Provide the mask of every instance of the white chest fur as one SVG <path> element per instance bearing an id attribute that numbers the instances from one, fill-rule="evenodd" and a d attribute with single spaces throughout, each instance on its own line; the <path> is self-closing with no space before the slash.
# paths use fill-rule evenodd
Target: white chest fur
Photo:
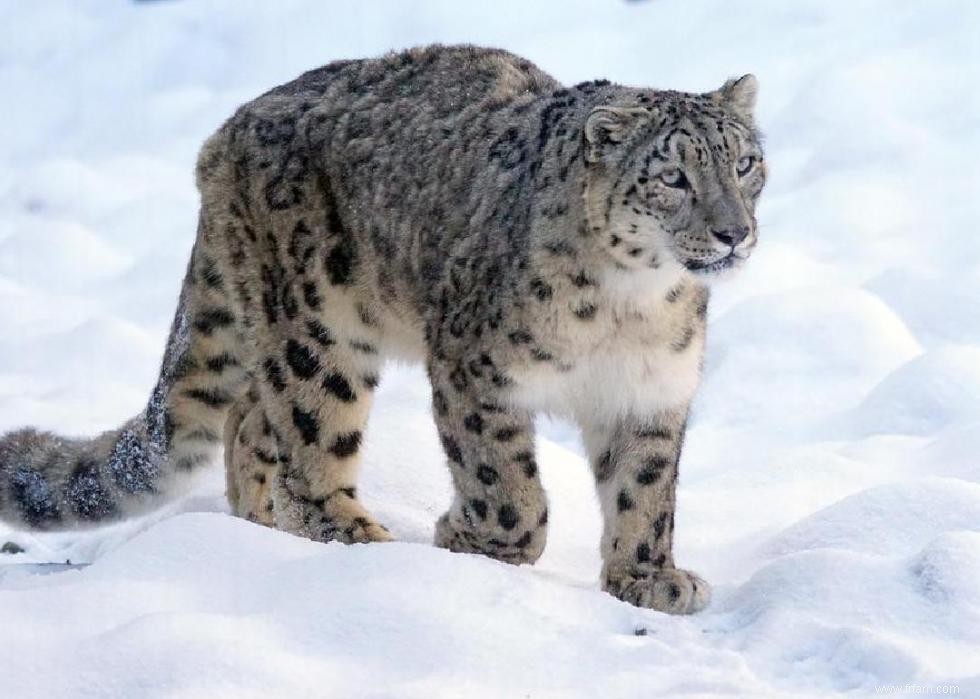
<path id="1" fill-rule="evenodd" d="M 605 424 L 626 416 L 651 416 L 660 411 L 686 406 L 693 397 L 699 382 L 704 338 L 700 323 L 693 316 L 691 297 L 694 288 L 688 287 L 686 301 L 667 302 L 664 294 L 668 290 L 659 278 L 654 289 L 621 288 L 605 284 L 612 292 L 604 298 L 600 313 L 589 323 L 571 321 L 559 342 L 570 350 L 566 355 L 570 368 L 563 371 L 553 365 L 531 367 L 515 372 L 511 401 L 524 408 L 572 418 L 593 424 Z"/>
<path id="2" fill-rule="evenodd" d="M 597 349 L 595 353 L 580 358 L 571 370 L 563 372 L 552 369 L 539 369 L 518 373 L 510 399 L 516 404 L 528 409 L 573 418 L 582 422 L 605 424 L 626 416 L 652 416 L 663 410 L 687 405 L 693 396 L 699 381 L 701 351 L 692 345 L 683 353 L 673 352 L 669 347 L 647 348 L 617 346 Z"/>

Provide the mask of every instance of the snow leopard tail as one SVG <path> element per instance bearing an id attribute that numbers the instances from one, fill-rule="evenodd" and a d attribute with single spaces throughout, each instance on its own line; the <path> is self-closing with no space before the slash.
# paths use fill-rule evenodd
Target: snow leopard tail
<path id="1" fill-rule="evenodd" d="M 243 346 L 237 320 L 226 296 L 220 271 L 206 251 L 207 239 L 200 232 L 185 279 L 165 352 L 159 377 L 144 411 L 120 427 L 90 439 L 67 438 L 29 428 L 12 432 L 0 437 L 0 520 L 22 529 L 55 530 L 115 521 L 158 507 L 178 491 L 186 476 L 217 459 L 226 415 L 243 391 L 246 375 L 239 355 Z"/>

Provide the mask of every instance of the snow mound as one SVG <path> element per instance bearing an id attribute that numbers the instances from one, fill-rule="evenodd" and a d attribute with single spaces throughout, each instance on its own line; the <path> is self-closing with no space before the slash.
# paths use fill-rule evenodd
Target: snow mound
<path id="1" fill-rule="evenodd" d="M 760 687 L 736 656 L 720 649 L 697 649 L 687 624 L 663 623 L 657 613 L 640 610 L 590 590 L 556 584 L 532 570 L 413 544 L 366 546 L 319 545 L 222 515 L 181 515 L 161 523 L 82 570 L 14 586 L 20 603 L 4 618 L 10 628 L 25 628 L 25 636 L 0 638 L 0 657 L 23 659 L 5 670 L 4 685 L 11 696 L 65 695 L 97 678 L 107 696 L 135 696 L 150 688 L 166 693 L 198 696 L 245 686 L 250 693 L 305 694 L 311 687 L 324 686 L 335 696 L 457 697 L 460 687 L 479 687 L 480 696 L 511 696 L 515 694 L 633 696 L 642 677 L 643 691 L 670 691 L 682 681 L 687 690 L 751 691 Z M 62 661 L 44 670 L 23 656 L 24 643 L 39 644 Z M 654 630 L 637 637 L 640 627 Z M 75 623 L 64 629 L 66 615 Z M 207 586 L 199 585 L 206 570 Z"/>
<path id="2" fill-rule="evenodd" d="M 801 413 L 806 417 L 855 402 L 894 369 L 921 352 L 921 347 L 898 316 L 882 301 L 867 291 L 832 287 L 796 290 L 780 294 L 753 296 L 721 315 L 709 329 L 709 351 L 706 363 L 705 391 L 712 397 L 700 414 L 704 420 L 725 420 L 739 424 L 778 414 L 791 417 Z"/>
<path id="3" fill-rule="evenodd" d="M 39 220 L 32 220 L 23 224 L 23 231 L 5 238 L 0 244 L 0 273 L 16 281 L 36 283 L 46 288 L 55 289 L 72 288 L 117 274 L 125 268 L 129 260 L 86 228 L 76 223 Z"/>
<path id="4" fill-rule="evenodd" d="M 928 347 L 935 347 L 944 344 L 980 343 L 980 304 L 976 303 L 980 295 L 980 279 L 958 275 L 945 275 L 900 269 L 890 269 L 866 283 L 865 287 L 886 301 L 903 319 L 922 343 Z"/>
<path id="5" fill-rule="evenodd" d="M 845 498 L 801 520 L 770 541 L 766 548 L 770 555 L 778 556 L 788 553 L 821 548 L 831 548 L 872 553 L 889 554 L 908 553 L 921 547 L 927 541 L 945 531 L 970 530 L 980 532 L 980 485 L 952 479 L 932 479 L 909 483 L 897 483 L 870 488 Z"/>
<path id="6" fill-rule="evenodd" d="M 943 431 L 938 437 L 919 449 L 913 457 L 917 467 L 924 470 L 931 469 L 936 475 L 956 477 L 976 483 L 980 483 L 980 422 L 975 422 Z"/>
<path id="7" fill-rule="evenodd" d="M 977 533 L 941 536 L 910 557 L 900 558 L 838 550 L 815 550 L 784 556 L 761 568 L 723 602 L 725 630 L 738 633 L 737 647 L 748 655 L 750 666 L 775 684 L 786 688 L 802 682 L 830 693 L 872 688 L 877 685 L 922 682 L 922 677 L 936 672 L 945 677 L 966 676 L 975 669 L 974 645 L 980 641 L 977 624 L 980 614 L 975 593 L 963 585 L 980 573 L 976 553 Z"/>
<path id="8" fill-rule="evenodd" d="M 905 364 L 883 380 L 846 419 L 855 434 L 896 433 L 927 435 L 948 427 L 980 420 L 980 348 L 965 346 L 961 347 L 945 347 L 931 351 Z"/>

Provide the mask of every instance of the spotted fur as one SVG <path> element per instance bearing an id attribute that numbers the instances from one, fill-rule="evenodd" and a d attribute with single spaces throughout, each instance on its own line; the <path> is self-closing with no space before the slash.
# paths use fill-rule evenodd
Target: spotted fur
<path id="1" fill-rule="evenodd" d="M 199 159 L 200 225 L 159 380 L 145 411 L 122 427 L 91 440 L 71 440 L 26 429 L 0 440 L 0 517 L 25 527 L 48 529 L 114 520 L 160 502 L 184 474 L 196 471 L 224 446 L 230 506 L 243 517 L 321 541 L 384 541 L 391 537 L 356 498 L 357 471 L 370 405 L 386 357 L 424 361 L 432 387 L 434 417 L 455 486 L 455 499 L 436 525 L 436 545 L 517 563 L 534 562 L 544 548 L 549 511 L 535 462 L 533 414 L 542 410 L 571 417 L 581 426 L 604 513 L 602 584 L 610 593 L 638 605 L 674 612 L 695 612 L 709 600 L 706 582 L 674 565 L 672 543 L 677 472 L 688 408 L 699 379 L 710 276 L 741 264 L 757 242 L 754 208 L 766 176 L 760 141 L 751 115 L 756 81 L 749 75 L 704 95 L 626 87 L 599 80 L 565 88 L 525 59 L 498 50 L 432 46 L 369 60 L 337 62 L 312 71 L 244 105 L 204 146 Z"/>

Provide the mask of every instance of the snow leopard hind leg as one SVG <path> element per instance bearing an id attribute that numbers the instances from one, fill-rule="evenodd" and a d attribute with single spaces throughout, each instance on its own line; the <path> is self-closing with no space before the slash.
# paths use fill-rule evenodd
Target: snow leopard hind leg
<path id="1" fill-rule="evenodd" d="M 226 421 L 224 435 L 224 451 L 227 485 L 226 493 L 233 515 L 271 527 L 275 525 L 274 508 L 271 488 L 277 477 L 280 459 L 278 440 L 259 400 L 258 388 L 255 384 L 233 407 Z"/>
<path id="2" fill-rule="evenodd" d="M 269 424 L 260 426 L 260 432 L 271 432 L 264 454 L 253 448 L 248 458 L 266 459 L 275 443 L 276 470 L 271 489 L 275 527 L 316 540 L 355 543 L 390 540 L 390 533 L 364 508 L 357 496 L 357 479 L 367 420 L 380 361 L 377 348 L 367 332 L 352 326 L 344 317 L 355 310 L 336 299 L 330 311 L 280 326 L 281 334 L 270 335 L 262 344 L 259 377 L 260 406 L 249 415 L 265 414 Z"/>

